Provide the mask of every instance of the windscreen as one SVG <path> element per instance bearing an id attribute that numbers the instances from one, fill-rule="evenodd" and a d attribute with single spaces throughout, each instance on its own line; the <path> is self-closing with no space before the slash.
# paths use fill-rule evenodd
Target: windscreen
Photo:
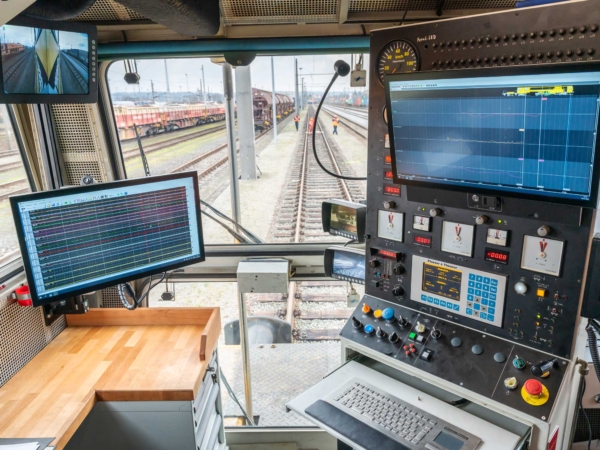
<path id="1" fill-rule="evenodd" d="M 397 181 L 410 180 L 428 183 L 452 185 L 462 188 L 484 188 L 573 200 L 589 200 L 591 195 L 598 120 L 598 110 L 600 90 L 600 73 L 596 72 L 548 74 L 474 78 L 461 78 L 406 81 L 389 81 L 388 94 L 391 110 L 391 128 L 395 165 L 395 177 Z"/>
<path id="2" fill-rule="evenodd" d="M 27 254 L 29 283 L 34 285 L 38 300 L 54 299 L 84 289 L 94 290 L 97 285 L 126 277 L 129 280 L 176 265 L 182 265 L 202 257 L 202 243 L 193 177 L 181 178 L 95 190 L 78 189 L 79 193 L 58 192 L 52 197 L 35 198 L 36 194 L 25 197 L 31 199 L 20 201 L 16 199 L 12 210 L 18 212 L 17 228 L 21 230 Z"/>
<path id="3" fill-rule="evenodd" d="M 80 95 L 89 93 L 89 38 L 87 34 L 75 32 L 13 25 L 4 25 L 0 30 L 0 39 L 3 85 L 5 94 L 69 94 Z"/>

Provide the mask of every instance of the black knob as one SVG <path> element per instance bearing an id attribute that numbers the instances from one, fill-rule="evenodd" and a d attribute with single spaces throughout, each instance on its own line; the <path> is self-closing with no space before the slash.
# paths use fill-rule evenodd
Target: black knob
<path id="1" fill-rule="evenodd" d="M 456 40 L 453 42 L 454 46 L 459 46 L 460 42 L 459 40 Z"/>
<path id="2" fill-rule="evenodd" d="M 536 32 L 533 31 L 529 33 L 530 38 L 535 38 L 537 36 Z"/>
<path id="3" fill-rule="evenodd" d="M 558 362 L 557 358 L 551 358 L 553 359 L 541 361 L 539 364 L 532 365 L 531 369 L 531 373 L 535 376 L 540 377 L 544 377 L 548 376 L 549 370 L 558 366 Z"/>
<path id="4" fill-rule="evenodd" d="M 454 65 L 458 65 L 459 64 L 459 60 L 458 59 L 454 59 L 453 62 Z"/>
<path id="5" fill-rule="evenodd" d="M 545 37 L 546 36 L 546 32 L 545 30 L 541 30 L 539 33 L 540 38 L 541 37 Z"/>
<path id="6" fill-rule="evenodd" d="M 497 56 L 493 56 L 492 61 L 495 62 L 493 63 L 498 62 L 498 58 Z"/>
<path id="7" fill-rule="evenodd" d="M 584 50 L 580 48 L 578 48 L 576 52 L 578 56 L 582 56 L 584 54 Z"/>
<path id="8" fill-rule="evenodd" d="M 390 201 L 384 201 L 383 204 L 384 208 L 387 209 L 395 208 L 396 206 L 396 202 L 392 200 L 388 200 Z"/>
<path id="9" fill-rule="evenodd" d="M 598 25 L 594 24 L 590 26 L 590 31 L 595 32 L 599 29 Z"/>
<path id="10" fill-rule="evenodd" d="M 511 62 L 512 61 L 515 61 L 516 57 L 516 55 L 512 54 L 511 54 L 509 58 Z"/>
<path id="11" fill-rule="evenodd" d="M 475 61 L 476 61 L 477 64 L 481 64 L 482 60 L 482 59 L 481 57 L 477 57 Z"/>
<path id="12" fill-rule="evenodd" d="M 379 266 L 380 265 L 380 261 L 376 259 L 372 259 L 370 260 L 369 261 L 369 265 L 371 268 L 375 268 Z"/>
<path id="13" fill-rule="evenodd" d="M 544 53 L 542 52 L 538 52 L 537 54 L 537 58 L 540 59 L 544 58 Z"/>
<path id="14" fill-rule="evenodd" d="M 460 60 L 461 65 L 465 65 L 466 64 L 466 60 L 464 58 Z"/>
<path id="15" fill-rule="evenodd" d="M 445 46 L 445 42 L 440 42 L 439 45 L 440 48 L 444 48 Z"/>
<path id="16" fill-rule="evenodd" d="M 390 341 L 388 342 L 394 343 L 398 341 L 399 339 L 399 337 L 395 331 L 390 334 L 388 340 Z"/>
<path id="17" fill-rule="evenodd" d="M 401 275 L 405 273 L 406 271 L 405 267 L 401 264 L 396 264 L 393 269 L 393 273 L 396 275 Z"/>
<path id="18" fill-rule="evenodd" d="M 556 53 L 556 56 L 559 57 L 559 58 L 563 56 L 563 52 L 560 50 L 559 49 Z"/>
<path id="19" fill-rule="evenodd" d="M 570 49 L 569 48 L 566 52 L 566 55 L 569 56 L 569 57 L 573 55 L 575 53 Z"/>
<path id="20" fill-rule="evenodd" d="M 526 39 L 527 38 L 527 34 L 523 32 L 523 33 L 520 34 L 520 38 L 522 39 Z"/>
<path id="21" fill-rule="evenodd" d="M 452 41 L 447 41 L 446 43 L 447 47 L 452 47 L 453 44 Z"/>
<path id="22" fill-rule="evenodd" d="M 500 59 L 501 59 L 502 62 L 505 62 L 507 60 L 507 56 L 506 55 L 502 55 Z"/>
<path id="23" fill-rule="evenodd" d="M 548 51 L 546 54 L 546 55 L 548 58 L 552 58 L 554 55 L 552 51 Z"/>
<path id="24" fill-rule="evenodd" d="M 472 65 L 474 61 L 472 58 L 468 58 L 467 62 L 468 62 L 469 65 Z"/>
<path id="25" fill-rule="evenodd" d="M 484 57 L 484 63 L 487 64 L 490 62 L 490 58 L 488 57 Z"/>
<path id="26" fill-rule="evenodd" d="M 525 57 L 525 55 L 523 54 L 519 54 L 518 57 L 519 60 L 523 60 Z"/>
<path id="27" fill-rule="evenodd" d="M 494 36 L 493 40 L 496 42 L 499 42 L 500 40 L 500 36 L 496 36 L 498 35 Z"/>
<path id="28" fill-rule="evenodd" d="M 533 53 L 529 53 L 527 56 L 528 59 L 532 60 L 535 56 Z"/>
<path id="29" fill-rule="evenodd" d="M 568 30 L 569 33 L 571 34 L 575 34 L 577 30 L 576 29 L 575 27 L 570 27 Z"/>
<path id="30" fill-rule="evenodd" d="M 466 46 L 468 42 L 466 39 L 462 39 L 464 40 L 461 40 L 461 44 L 464 46 Z"/>
<path id="31" fill-rule="evenodd" d="M 352 319 L 352 324 L 353 328 L 358 329 L 362 327 L 362 323 L 357 319 L 353 316 Z"/>
<path id="32" fill-rule="evenodd" d="M 512 41 L 513 40 L 517 40 L 518 39 L 518 35 L 515 33 L 514 32 L 511 36 Z"/>
<path id="33" fill-rule="evenodd" d="M 402 296 L 405 294 L 405 290 L 402 285 L 397 285 L 393 288 L 392 293 L 393 295 L 397 297 Z"/>
<path id="34" fill-rule="evenodd" d="M 438 65 L 438 61 L 436 60 L 435 60 L 432 62 L 432 66 L 435 67 Z"/>
<path id="35" fill-rule="evenodd" d="M 579 30 L 581 33 L 585 33 L 587 30 L 587 26 L 583 25 L 581 26 L 580 26 Z"/>
<path id="36" fill-rule="evenodd" d="M 595 49 L 594 48 L 590 48 L 587 50 L 587 54 L 589 55 L 593 55 L 595 53 Z"/>
<path id="37" fill-rule="evenodd" d="M 471 38 L 469 41 L 470 44 L 473 45 L 475 44 L 476 40 L 475 38 Z"/>
<path id="38" fill-rule="evenodd" d="M 432 208 L 430 211 L 430 216 L 433 217 L 441 216 L 443 213 L 443 211 L 439 208 Z"/>
<path id="39" fill-rule="evenodd" d="M 505 36 L 504 34 L 502 38 L 503 40 L 504 41 L 508 41 L 509 39 L 509 37 L 506 33 Z"/>
<path id="40" fill-rule="evenodd" d="M 436 340 L 440 339 L 442 335 L 441 331 L 437 329 L 434 327 L 431 332 L 431 337 Z"/>
<path id="41" fill-rule="evenodd" d="M 490 43 L 492 40 L 491 36 L 487 36 L 485 39 L 487 43 Z"/>
<path id="42" fill-rule="evenodd" d="M 556 35 L 556 31 L 553 29 L 551 29 L 548 34 L 550 35 L 548 36 L 552 36 L 551 37 Z"/>
<path id="43" fill-rule="evenodd" d="M 403 317 L 402 316 L 398 316 L 397 321 L 398 326 L 402 329 L 403 329 L 409 324 L 407 320 Z"/>
<path id="44" fill-rule="evenodd" d="M 437 49 L 438 45 L 438 43 L 433 43 L 432 46 L 434 49 Z"/>
<path id="45" fill-rule="evenodd" d="M 376 336 L 381 339 L 385 338 L 388 335 L 379 327 L 377 327 L 376 332 Z"/>
<path id="46" fill-rule="evenodd" d="M 560 28 L 558 31 L 559 35 L 564 35 L 566 33 L 566 29 L 564 28 Z"/>
<path id="47" fill-rule="evenodd" d="M 479 37 L 477 40 L 478 43 L 481 44 L 483 43 L 483 38 Z"/>
<path id="48" fill-rule="evenodd" d="M 446 66 L 450 66 L 452 63 L 452 61 L 450 60 L 446 60 L 445 62 Z"/>

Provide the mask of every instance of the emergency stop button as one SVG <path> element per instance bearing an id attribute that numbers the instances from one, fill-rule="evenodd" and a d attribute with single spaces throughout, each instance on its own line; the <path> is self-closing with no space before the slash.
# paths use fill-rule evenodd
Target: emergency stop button
<path id="1" fill-rule="evenodd" d="M 543 389 L 543 385 L 538 380 L 532 379 L 528 379 L 524 385 L 524 387 L 528 394 L 532 396 L 539 397 L 542 393 Z"/>
<path id="2" fill-rule="evenodd" d="M 533 406 L 539 406 L 544 405 L 548 401 L 549 397 L 549 392 L 547 388 L 539 381 L 535 379 L 530 379 L 525 382 L 521 391 L 521 395 L 525 402 Z"/>

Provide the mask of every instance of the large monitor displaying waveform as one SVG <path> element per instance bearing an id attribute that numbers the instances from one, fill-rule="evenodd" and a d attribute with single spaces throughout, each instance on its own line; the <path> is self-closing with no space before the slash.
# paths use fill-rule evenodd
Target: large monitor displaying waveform
<path id="1" fill-rule="evenodd" d="M 11 198 L 11 205 L 33 302 L 35 306 L 181 267 L 205 260 L 199 205 L 198 177 L 194 172 L 72 188 L 66 190 L 28 194 Z"/>
<path id="2" fill-rule="evenodd" d="M 598 118 L 600 91 L 600 66 L 572 65 L 565 67 L 545 67 L 454 71 L 390 77 L 386 83 L 390 138 L 394 178 L 397 183 L 449 188 L 471 192 L 502 192 L 506 194 L 588 206 L 596 206 L 598 183 L 598 167 L 596 163 Z"/>

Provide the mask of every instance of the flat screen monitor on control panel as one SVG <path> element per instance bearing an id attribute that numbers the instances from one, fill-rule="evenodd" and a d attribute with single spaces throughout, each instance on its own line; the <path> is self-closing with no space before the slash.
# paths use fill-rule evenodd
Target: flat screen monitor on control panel
<path id="1" fill-rule="evenodd" d="M 399 184 L 489 193 L 591 207 L 596 207 L 598 184 L 597 137 L 600 90 L 600 65 L 579 64 L 562 67 L 525 67 L 420 73 L 385 77 L 394 181 Z"/>

